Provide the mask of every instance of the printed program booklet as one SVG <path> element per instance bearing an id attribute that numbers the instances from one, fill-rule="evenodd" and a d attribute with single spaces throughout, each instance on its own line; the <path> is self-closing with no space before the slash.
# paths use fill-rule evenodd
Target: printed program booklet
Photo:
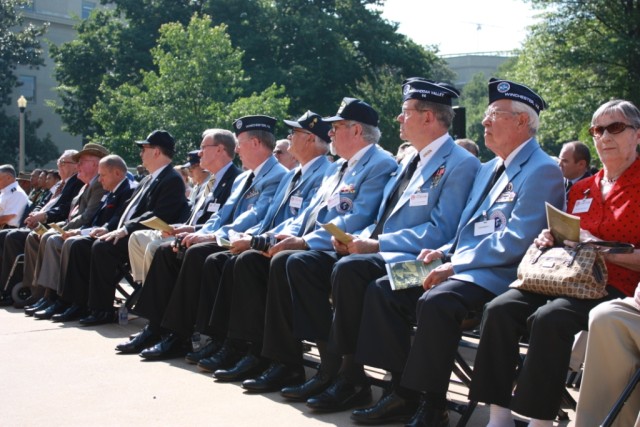
<path id="1" fill-rule="evenodd" d="M 576 242 L 580 241 L 580 217 L 563 212 L 547 202 L 545 202 L 548 227 L 554 237 L 555 245 L 562 246 L 564 241 L 568 240 Z"/>
<path id="2" fill-rule="evenodd" d="M 412 287 L 422 286 L 424 280 L 428 273 L 442 264 L 442 259 L 437 259 L 427 264 L 426 264 L 421 260 L 415 260 L 385 264 L 391 287 L 394 290 L 400 290 Z"/>

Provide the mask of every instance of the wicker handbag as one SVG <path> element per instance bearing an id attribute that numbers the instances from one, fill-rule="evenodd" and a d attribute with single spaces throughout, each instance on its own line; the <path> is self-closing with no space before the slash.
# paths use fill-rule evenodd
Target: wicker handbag
<path id="1" fill-rule="evenodd" d="M 581 299 L 598 299 L 607 295 L 606 287 L 608 277 L 607 270 L 602 253 L 630 253 L 635 248 L 630 244 L 615 242 L 600 241 L 579 243 L 574 248 L 566 247 L 538 248 L 535 244 L 530 246 L 518 267 L 517 279 L 508 287 L 556 297 L 563 296 Z"/>

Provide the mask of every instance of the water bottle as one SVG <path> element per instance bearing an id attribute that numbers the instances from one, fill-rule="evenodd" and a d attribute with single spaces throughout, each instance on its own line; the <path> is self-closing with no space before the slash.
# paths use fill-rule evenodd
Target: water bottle
<path id="1" fill-rule="evenodd" d="M 200 333 L 196 332 L 192 335 L 191 339 L 192 349 L 195 352 L 201 349 L 201 337 Z"/>
<path id="2" fill-rule="evenodd" d="M 128 310 L 125 304 L 122 304 L 119 309 L 118 312 L 118 321 L 120 325 L 127 325 L 128 323 Z"/>

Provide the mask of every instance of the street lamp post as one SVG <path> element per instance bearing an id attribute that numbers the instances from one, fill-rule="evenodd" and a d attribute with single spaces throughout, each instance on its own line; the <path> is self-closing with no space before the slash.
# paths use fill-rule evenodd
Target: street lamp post
<path id="1" fill-rule="evenodd" d="M 24 172 L 25 164 L 25 138 L 24 131 L 25 133 L 24 124 L 24 113 L 27 106 L 27 101 L 25 97 L 21 95 L 17 102 L 20 111 L 19 122 L 19 172 Z"/>

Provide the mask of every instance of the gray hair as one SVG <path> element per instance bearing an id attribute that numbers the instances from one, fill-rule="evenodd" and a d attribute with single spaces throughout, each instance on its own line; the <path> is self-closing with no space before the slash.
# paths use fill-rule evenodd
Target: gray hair
<path id="1" fill-rule="evenodd" d="M 67 149 L 69 150 L 65 150 L 61 155 L 60 158 L 66 158 L 71 157 L 77 154 L 78 152 L 77 150 L 71 149 Z"/>
<path id="2" fill-rule="evenodd" d="M 218 145 L 222 145 L 224 150 L 228 155 L 229 157 L 233 159 L 235 155 L 236 139 L 235 135 L 231 132 L 224 129 L 213 128 L 211 129 L 207 129 L 203 132 L 202 137 L 205 138 L 212 138 L 213 142 Z"/>
<path id="3" fill-rule="evenodd" d="M 120 156 L 113 154 L 104 157 L 100 160 L 99 164 L 104 166 L 111 170 L 115 169 L 119 170 L 125 174 L 127 173 L 127 167 L 126 163 Z"/>
<path id="4" fill-rule="evenodd" d="M 511 108 L 512 112 L 517 113 L 526 113 L 529 118 L 528 123 L 530 137 L 536 134 L 539 127 L 539 117 L 535 110 L 531 107 L 521 102 L 515 101 L 511 101 Z"/>
<path id="5" fill-rule="evenodd" d="M 596 119 L 604 115 L 612 115 L 619 114 L 623 116 L 628 120 L 630 125 L 637 129 L 640 128 L 640 112 L 634 104 L 628 101 L 620 99 L 614 99 L 603 104 L 594 112 L 591 123 L 593 126 L 596 120 Z"/>
<path id="6" fill-rule="evenodd" d="M 380 129 L 376 126 L 365 124 L 360 122 L 356 122 L 362 126 L 362 136 L 364 140 L 370 144 L 377 144 L 381 137 L 381 133 Z"/>
<path id="7" fill-rule="evenodd" d="M 452 106 L 421 100 L 417 100 L 416 106 L 418 110 L 431 110 L 434 114 L 438 122 L 448 129 L 451 126 L 455 113 Z"/>
<path id="8" fill-rule="evenodd" d="M 8 174 L 9 175 L 14 179 L 16 178 L 16 173 L 15 169 L 12 165 L 8 164 L 3 164 L 5 165 L 0 165 L 0 173 Z"/>

